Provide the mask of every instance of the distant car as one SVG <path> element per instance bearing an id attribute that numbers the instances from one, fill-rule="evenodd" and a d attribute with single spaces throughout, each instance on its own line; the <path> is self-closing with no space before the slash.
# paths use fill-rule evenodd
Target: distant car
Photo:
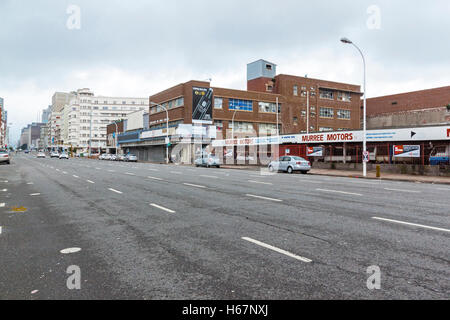
<path id="1" fill-rule="evenodd" d="M 29 154 L 29 150 L 25 150 L 25 154 Z"/>
<path id="2" fill-rule="evenodd" d="M 221 162 L 220 164 L 220 159 L 216 156 L 210 155 L 208 156 L 200 157 L 196 159 L 194 163 L 195 163 L 196 167 L 204 166 L 205 167 L 215 167 L 220 168 Z"/>
<path id="3" fill-rule="evenodd" d="M 52 151 L 50 155 L 51 158 L 59 158 L 59 156 L 60 156 L 58 152 L 54 151 Z"/>
<path id="4" fill-rule="evenodd" d="M 112 161 L 116 161 L 117 160 L 117 156 L 113 154 L 112 156 L 111 154 L 110 160 Z"/>
<path id="5" fill-rule="evenodd" d="M 137 162 L 138 160 L 137 156 L 133 154 L 128 154 L 127 156 L 126 154 L 125 161 L 130 162 Z"/>
<path id="6" fill-rule="evenodd" d="M 6 164 L 10 164 L 10 160 L 9 153 L 7 150 L 0 150 L 0 163 L 4 163 L 5 162 Z"/>
<path id="7" fill-rule="evenodd" d="M 111 160 L 111 156 L 113 155 L 110 154 L 105 154 L 103 161 L 104 160 Z"/>
<path id="8" fill-rule="evenodd" d="M 66 153 L 62 153 L 59 155 L 59 159 L 69 159 L 69 155 Z"/>
<path id="9" fill-rule="evenodd" d="M 126 156 L 124 154 L 120 154 L 122 155 L 119 155 L 118 160 L 121 161 L 125 161 Z"/>
<path id="10" fill-rule="evenodd" d="M 268 167 L 270 172 L 281 171 L 287 172 L 291 174 L 295 171 L 299 171 L 304 174 L 307 174 L 311 169 L 311 163 L 303 158 L 295 156 L 285 156 L 280 158 L 278 161 L 272 161 Z"/>
<path id="11" fill-rule="evenodd" d="M 37 154 L 37 158 L 46 158 L 46 156 L 44 152 L 40 152 Z"/>

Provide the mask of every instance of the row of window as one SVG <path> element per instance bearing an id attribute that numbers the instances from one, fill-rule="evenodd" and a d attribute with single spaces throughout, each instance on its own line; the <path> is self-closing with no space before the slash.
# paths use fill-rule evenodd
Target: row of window
<path id="1" fill-rule="evenodd" d="M 319 94 L 319 96 L 321 99 L 325 99 L 334 100 L 336 92 L 332 90 L 320 89 Z M 338 101 L 351 102 L 351 93 L 338 91 L 337 94 L 337 99 Z"/>
<path id="2" fill-rule="evenodd" d="M 152 114 L 158 113 L 165 110 L 161 107 L 162 106 L 169 110 L 171 109 L 180 107 L 184 105 L 184 98 L 182 97 L 175 99 L 161 104 L 161 106 L 156 106 L 151 107 L 150 112 Z"/>
<path id="3" fill-rule="evenodd" d="M 249 100 L 235 99 L 229 99 L 228 108 L 229 110 L 248 111 L 253 112 L 253 101 Z M 259 112 L 266 113 L 276 113 L 277 108 L 276 103 L 266 102 L 258 102 L 258 108 Z M 223 109 L 223 98 L 214 98 L 214 109 Z M 279 103 L 279 111 L 281 110 L 281 106 Z"/>
<path id="4" fill-rule="evenodd" d="M 108 100 L 104 100 L 103 103 L 104 104 L 118 104 L 118 101 L 112 101 L 112 103 L 107 101 Z M 93 101 L 89 99 L 81 99 L 80 102 L 83 103 L 90 103 Z M 139 102 L 140 101 L 132 101 L 128 104 L 134 105 L 139 104 Z M 146 105 L 146 101 L 145 100 L 141 100 L 140 103 L 142 105 Z M 102 103 L 98 101 L 100 100 L 94 100 L 93 103 L 96 104 L 100 104 Z M 127 104 L 127 101 L 122 101 L 122 104 L 125 105 Z"/>
<path id="5" fill-rule="evenodd" d="M 144 108 L 142 107 L 112 107 L 104 106 L 100 107 L 96 106 L 93 106 L 92 109 L 95 110 L 113 110 L 130 111 L 134 111 L 141 110 Z M 89 106 L 80 106 L 80 110 L 91 110 L 91 107 Z M 75 111 L 78 109 L 76 107 L 72 107 L 72 110 Z"/>
<path id="6" fill-rule="evenodd" d="M 330 119 L 334 118 L 334 109 L 329 107 L 321 107 L 319 111 L 319 116 L 322 118 L 330 118 Z M 338 110 L 336 111 L 337 119 L 350 120 L 351 118 L 351 111 L 349 110 Z"/>

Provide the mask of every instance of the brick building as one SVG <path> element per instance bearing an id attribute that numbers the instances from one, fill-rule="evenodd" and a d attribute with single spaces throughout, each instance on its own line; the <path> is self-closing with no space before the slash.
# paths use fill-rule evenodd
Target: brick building
<path id="1" fill-rule="evenodd" d="M 187 125 L 197 124 L 204 131 L 202 135 L 208 139 L 216 139 L 236 137 L 273 136 L 283 134 L 360 129 L 360 86 L 296 76 L 276 74 L 276 65 L 264 60 L 259 60 L 247 65 L 247 90 L 240 90 L 212 87 L 209 82 L 191 80 L 150 96 L 149 117 L 149 132 L 143 132 L 138 138 L 128 139 L 121 146 L 125 151 L 136 153 L 140 159 L 154 161 L 164 156 L 163 149 L 165 144 L 166 126 L 166 108 L 168 113 L 171 141 L 177 142 L 181 134 L 180 128 L 186 129 Z M 125 139 L 120 136 L 119 143 Z M 130 138 L 133 133 L 123 133 L 127 134 Z M 207 109 L 203 110 L 202 102 Z M 151 154 L 157 154 L 156 158 Z"/>
<path id="2" fill-rule="evenodd" d="M 367 113 L 368 117 L 367 121 L 369 129 L 399 127 L 424 126 L 450 124 L 450 86 L 419 91 L 397 94 L 367 99 Z"/>

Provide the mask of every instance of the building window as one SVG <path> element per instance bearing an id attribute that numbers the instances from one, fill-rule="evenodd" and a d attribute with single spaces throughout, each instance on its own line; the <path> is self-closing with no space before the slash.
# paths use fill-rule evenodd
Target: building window
<path id="1" fill-rule="evenodd" d="M 347 102 L 351 102 L 351 94 L 347 92 L 339 92 L 338 95 L 338 100 L 341 101 Z"/>
<path id="2" fill-rule="evenodd" d="M 266 123 L 260 123 L 259 126 L 259 134 L 261 135 L 266 134 L 273 134 L 273 135 L 277 134 L 277 129 L 276 124 Z"/>
<path id="3" fill-rule="evenodd" d="M 322 132 L 333 131 L 333 128 L 327 127 L 319 127 L 319 131 Z"/>
<path id="4" fill-rule="evenodd" d="M 321 107 L 320 110 L 320 114 L 319 114 L 321 118 L 333 118 L 334 116 L 334 112 L 333 108 Z"/>
<path id="5" fill-rule="evenodd" d="M 253 111 L 253 102 L 250 100 L 233 99 L 229 99 L 229 110 L 249 111 Z"/>
<path id="6" fill-rule="evenodd" d="M 259 112 L 266 113 L 276 113 L 276 103 L 260 102 L 258 102 L 259 110 Z"/>
<path id="7" fill-rule="evenodd" d="M 330 90 L 328 90 L 320 89 L 319 95 L 321 99 L 325 99 L 334 100 L 334 92 Z"/>
<path id="8" fill-rule="evenodd" d="M 266 69 L 270 71 L 272 70 L 272 65 L 268 64 L 266 64 Z"/>
<path id="9" fill-rule="evenodd" d="M 247 133 L 254 132 L 254 128 L 252 123 L 246 122 L 240 122 L 234 121 L 234 132 L 245 132 Z M 228 126 L 229 124 L 229 129 L 232 129 L 233 127 L 233 122 L 231 121 L 229 121 Z"/>
<path id="10" fill-rule="evenodd" d="M 294 125 L 298 125 L 298 117 L 293 117 L 293 123 Z"/>
<path id="11" fill-rule="evenodd" d="M 294 96 L 298 96 L 298 87 L 299 86 L 295 85 L 293 87 L 293 94 Z"/>
<path id="12" fill-rule="evenodd" d="M 223 121 L 219 120 L 216 120 L 215 119 L 214 124 L 216 127 L 217 131 L 222 131 L 223 129 Z"/>
<path id="13" fill-rule="evenodd" d="M 223 99 L 221 98 L 215 98 L 214 101 L 214 108 L 217 109 L 222 109 L 223 107 Z"/>
<path id="14" fill-rule="evenodd" d="M 337 118 L 340 119 L 350 120 L 351 118 L 351 111 L 349 110 L 338 110 L 337 113 Z"/>

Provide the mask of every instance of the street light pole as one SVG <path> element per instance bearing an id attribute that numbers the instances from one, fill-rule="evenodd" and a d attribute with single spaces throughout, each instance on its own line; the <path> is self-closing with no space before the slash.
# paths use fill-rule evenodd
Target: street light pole
<path id="1" fill-rule="evenodd" d="M 166 162 L 168 165 L 169 161 L 168 144 L 169 140 L 169 117 L 167 108 L 159 104 L 152 102 L 149 103 L 152 105 L 158 106 L 162 108 L 166 111 L 166 129 L 167 127 L 166 134 Z"/>
<path id="2" fill-rule="evenodd" d="M 365 58 L 362 52 L 357 45 L 355 45 L 352 41 L 347 38 L 342 38 L 341 41 L 342 42 L 346 44 L 351 44 L 357 49 L 361 56 L 363 61 L 364 72 L 363 89 L 363 143 L 363 153 L 365 154 L 367 151 L 367 137 L 366 133 L 367 129 L 367 125 L 366 118 L 367 114 L 366 95 L 366 63 Z M 367 178 L 367 162 L 363 160 L 363 176 Z"/>
<path id="3" fill-rule="evenodd" d="M 236 109 L 233 114 L 232 121 L 232 139 L 234 139 L 234 119 L 236 114 L 238 110 L 239 109 Z"/>

